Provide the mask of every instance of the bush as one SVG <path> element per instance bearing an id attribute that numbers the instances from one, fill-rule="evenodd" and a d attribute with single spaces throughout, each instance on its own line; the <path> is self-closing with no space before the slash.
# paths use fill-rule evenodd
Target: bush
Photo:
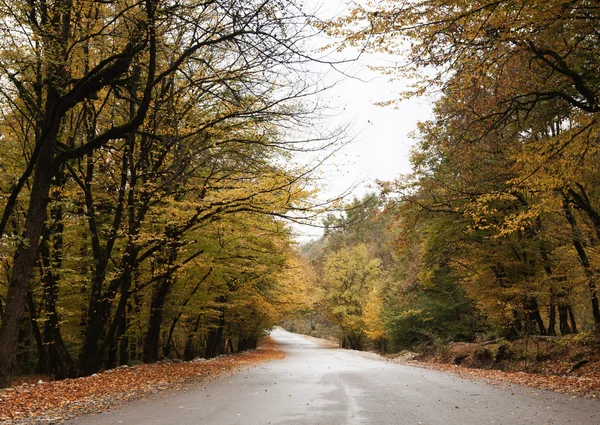
<path id="1" fill-rule="evenodd" d="M 494 356 L 494 363 L 498 363 L 511 360 L 514 356 L 514 354 L 509 344 L 507 343 L 503 343 L 498 346 L 498 347 Z"/>
<path id="2" fill-rule="evenodd" d="M 472 357 L 474 366 L 478 367 L 482 366 L 486 366 L 492 363 L 492 354 L 487 348 L 483 347 L 479 347 L 474 352 Z"/>

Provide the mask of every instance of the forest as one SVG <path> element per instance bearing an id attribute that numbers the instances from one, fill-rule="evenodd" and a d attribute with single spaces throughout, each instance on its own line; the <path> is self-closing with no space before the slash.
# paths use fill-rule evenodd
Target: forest
<path id="1" fill-rule="evenodd" d="M 497 338 L 516 339 L 529 335 L 562 336 L 583 332 L 597 335 L 600 328 L 599 285 L 600 208 L 598 96 L 600 91 L 600 64 L 598 60 L 598 7 L 588 1 L 482 1 L 450 2 L 427 0 L 415 2 L 370 2 L 327 26 L 329 32 L 371 52 L 406 52 L 406 66 L 380 69 L 394 77 L 411 74 L 414 84 L 405 96 L 428 95 L 435 97 L 433 119 L 419 124 L 411 157 L 413 172 L 394 181 L 378 182 L 377 191 L 346 204 L 344 213 L 327 217 L 324 237 L 304 247 L 304 253 L 313 267 L 319 292 L 320 316 L 288 322 L 288 326 L 307 332 L 336 325 L 335 335 L 343 346 L 355 349 L 374 348 L 393 351 L 459 341 L 485 341 Z"/>
<path id="2" fill-rule="evenodd" d="M 90 375 L 102 369 L 135 362 L 153 362 L 168 356 L 189 360 L 253 348 L 259 336 L 294 304 L 294 297 L 280 281 L 293 256 L 291 230 L 285 219 L 312 209 L 312 164 L 298 164 L 292 157 L 293 151 L 326 150 L 337 143 L 336 134 L 314 134 L 308 127 L 318 110 L 310 96 L 321 89 L 305 73 L 303 82 L 293 84 L 307 59 L 301 41 L 307 27 L 302 14 L 289 3 L 218 1 L 31 1 L 4 1 L 0 7 L 1 134 L 3 147 L 0 157 L 2 210 L 0 223 L 2 276 L 0 286 L 0 386 L 9 386 L 14 373 L 48 373 L 60 378 Z"/>
<path id="3" fill-rule="evenodd" d="M 600 9 L 591 0 L 365 1 L 343 16 L 327 21 L 313 19 L 292 1 L 176 0 L 4 0 L 0 5 L 0 168 L 0 266 L 0 387 L 9 386 L 15 374 L 38 372 L 61 378 L 83 376 L 120 365 L 155 362 L 164 358 L 194 359 L 253 349 L 260 337 L 277 322 L 306 333 L 328 330 L 345 348 L 388 351 L 450 342 L 588 333 L 597 337 L 600 327 L 600 181 L 599 177 Z M 353 46 L 368 54 L 402 55 L 404 63 L 377 69 L 391 78 L 409 78 L 414 84 L 383 108 L 410 96 L 427 96 L 434 106 L 433 118 L 418 125 L 411 158 L 413 173 L 378 183 L 372 193 L 339 203 L 316 201 L 319 165 L 344 143 L 341 132 L 318 131 L 318 95 L 325 88 L 306 68 L 313 59 L 306 41 L 314 31 L 329 35 L 334 51 Z M 322 238 L 298 247 L 291 223 L 301 221 L 325 228 Z M 320 158 L 308 164 L 296 160 L 298 153 L 320 152 Z"/>

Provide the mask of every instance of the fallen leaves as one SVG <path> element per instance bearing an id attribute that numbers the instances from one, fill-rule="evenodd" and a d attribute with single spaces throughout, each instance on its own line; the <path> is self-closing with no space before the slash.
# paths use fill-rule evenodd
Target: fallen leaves
<path id="1" fill-rule="evenodd" d="M 507 382 L 540 389 L 550 390 L 562 393 L 570 394 L 592 398 L 600 398 L 600 364 L 596 363 L 591 364 L 589 369 L 587 369 L 578 376 L 573 376 L 518 372 L 509 372 L 497 370 L 471 368 L 449 364 L 429 362 L 410 362 L 411 365 L 416 365 L 428 368 L 451 373 L 463 378 L 470 379 L 481 379 L 491 381 L 498 381 Z"/>
<path id="2" fill-rule="evenodd" d="M 35 384 L 25 383 L 16 387 L 0 390 L 0 422 L 7 424 L 15 423 L 34 423 L 42 421 L 46 423 L 55 423 L 90 412 L 100 412 L 126 401 L 135 399 L 164 390 L 177 388 L 182 384 L 198 381 L 205 381 L 234 372 L 240 368 L 249 367 L 271 360 L 281 359 L 286 356 L 272 339 L 265 338 L 258 349 L 231 356 L 214 358 L 210 360 L 163 364 L 151 364 L 128 367 L 124 366 L 87 377 Z"/>
<path id="3" fill-rule="evenodd" d="M 600 398 L 600 350 L 597 344 L 596 336 L 590 333 L 582 333 L 559 339 L 530 338 L 510 342 L 503 340 L 495 340 L 484 344 L 468 343 L 450 343 L 443 352 L 426 355 L 415 355 L 405 356 L 401 354 L 388 357 L 393 362 L 404 363 L 449 372 L 464 378 L 473 379 L 483 379 L 495 382 L 508 382 L 525 386 L 593 398 Z"/>

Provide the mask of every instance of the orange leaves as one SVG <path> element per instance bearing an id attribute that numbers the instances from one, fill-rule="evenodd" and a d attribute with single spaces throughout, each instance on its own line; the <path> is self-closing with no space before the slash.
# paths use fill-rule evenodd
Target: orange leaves
<path id="1" fill-rule="evenodd" d="M 262 342 L 259 349 L 242 353 L 238 355 L 207 360 L 178 363 L 161 363 L 141 365 L 136 367 L 120 367 L 87 377 L 35 384 L 26 384 L 6 390 L 0 390 L 0 422 L 5 423 L 30 419 L 59 421 L 86 413 L 103 411 L 122 402 L 139 398 L 166 389 L 176 388 L 181 384 L 212 379 L 235 371 L 244 367 L 250 367 L 260 363 L 283 358 L 284 354 L 271 339 L 265 338 Z"/>
<path id="2" fill-rule="evenodd" d="M 508 382 L 534 388 L 550 390 L 562 393 L 579 395 L 594 398 L 600 397 L 600 373 L 597 362 L 593 367 L 587 368 L 585 373 L 580 376 L 562 376 L 520 372 L 508 372 L 496 370 L 489 370 L 460 367 L 448 364 L 431 363 L 427 363 L 428 368 L 439 370 L 452 373 L 464 378 L 490 380 Z"/>

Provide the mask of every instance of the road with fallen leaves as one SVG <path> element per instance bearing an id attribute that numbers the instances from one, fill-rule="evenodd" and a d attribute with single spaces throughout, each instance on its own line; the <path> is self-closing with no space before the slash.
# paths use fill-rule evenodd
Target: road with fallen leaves
<path id="1" fill-rule="evenodd" d="M 126 424 L 213 425 L 353 425 L 357 424 L 432 425 L 526 425 L 575 425 L 600 425 L 600 401 L 502 383 L 491 385 L 485 382 L 465 380 L 452 374 L 382 361 L 372 355 L 327 347 L 317 340 L 276 329 L 271 335 L 287 353 L 286 358 L 257 366 L 211 382 L 198 384 L 168 395 L 158 395 L 121 405 L 109 412 L 81 417 L 67 423 L 82 425 Z"/>

